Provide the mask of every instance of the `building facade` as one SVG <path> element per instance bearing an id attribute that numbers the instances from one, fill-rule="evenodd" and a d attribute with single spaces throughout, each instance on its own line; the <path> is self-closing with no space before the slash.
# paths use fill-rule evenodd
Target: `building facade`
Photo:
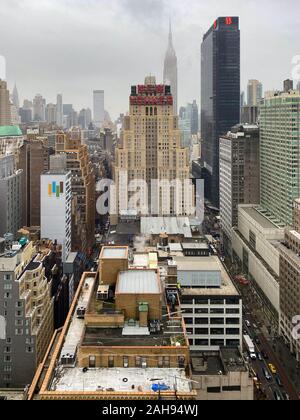
<path id="1" fill-rule="evenodd" d="M 15 170 L 15 162 L 14 157 L 11 153 L 10 155 L 0 155 L 0 198 L 1 196 L 0 205 L 0 237 L 8 233 L 15 235 L 20 228 L 22 223 L 22 184 L 23 170 Z"/>
<path id="2" fill-rule="evenodd" d="M 259 129 L 257 125 L 236 125 L 227 135 L 220 137 L 220 209 L 221 225 L 224 251 L 231 256 L 231 249 L 232 227 L 237 227 L 238 223 L 238 204 L 260 204 L 260 175 L 259 142 Z"/>
<path id="3" fill-rule="evenodd" d="M 263 87 L 262 83 L 257 80 L 249 80 L 247 88 L 248 96 L 248 105 L 249 107 L 258 106 L 263 97 Z"/>
<path id="4" fill-rule="evenodd" d="M 66 133 L 58 133 L 56 137 L 56 147 L 55 145 L 56 154 L 66 154 L 66 159 L 60 169 L 71 171 L 72 178 L 71 180 L 72 198 L 72 251 L 81 251 L 86 254 L 93 245 L 95 237 L 95 178 L 93 166 L 90 160 L 87 146 L 81 144 L 81 135 L 80 131 Z"/>
<path id="5" fill-rule="evenodd" d="M 242 299 L 232 282 L 224 267 L 218 257 L 214 256 L 197 258 L 193 257 L 174 257 L 174 263 L 177 267 L 177 277 L 181 287 L 181 305 L 189 339 L 190 347 L 192 351 L 218 351 L 224 347 L 242 347 Z"/>
<path id="6" fill-rule="evenodd" d="M 40 201 L 40 192 L 41 190 L 40 177 L 42 173 L 49 170 L 50 151 L 47 145 L 47 139 L 34 136 L 29 139 L 25 140 L 23 145 L 19 150 L 18 168 L 23 170 L 22 187 L 22 226 L 41 226 L 41 221 L 40 214 L 41 210 Z"/>
<path id="7" fill-rule="evenodd" d="M 41 237 L 51 240 L 62 246 L 62 257 L 64 263 L 66 261 L 71 251 L 71 231 L 72 219 L 71 215 L 72 205 L 71 178 L 71 172 L 59 171 L 51 171 L 41 175 L 41 193 L 40 197 L 41 203 Z"/>
<path id="8" fill-rule="evenodd" d="M 0 257 L 0 324 L 1 328 L 0 335 L 0 388 L 23 388 L 30 384 L 38 366 L 42 361 L 53 335 L 53 303 L 51 297 L 51 285 L 47 281 L 43 264 L 44 254 L 38 254 L 32 242 L 24 241 L 1 249 Z"/>
<path id="9" fill-rule="evenodd" d="M 56 113 L 56 117 L 55 121 L 58 127 L 62 128 L 63 126 L 63 98 L 61 94 L 58 94 L 57 96 Z"/>
<path id="10" fill-rule="evenodd" d="M 0 126 L 10 126 L 11 124 L 11 111 L 10 104 L 9 91 L 7 87 L 7 83 L 4 81 L 0 79 Z"/>
<path id="11" fill-rule="evenodd" d="M 300 342 L 296 335 L 299 331 L 298 324 L 299 324 L 300 304 L 300 294 L 299 290 L 300 280 L 300 200 L 296 199 L 294 205 L 294 219 L 293 228 L 286 228 L 285 233 L 285 239 L 280 246 L 280 333 L 289 347 L 291 352 L 295 355 L 298 361 L 300 361 Z"/>
<path id="12" fill-rule="evenodd" d="M 219 208 L 219 138 L 230 130 L 232 126 L 239 123 L 240 117 L 240 42 L 239 17 L 220 17 L 214 23 L 207 33 L 204 36 L 201 49 L 201 120 L 202 154 L 203 175 L 205 180 L 205 195 L 215 207 Z"/>
<path id="13" fill-rule="evenodd" d="M 261 175 L 261 206 L 267 211 L 268 215 L 274 219 L 276 223 L 283 226 L 292 225 L 293 221 L 293 204 L 295 199 L 299 198 L 300 194 L 300 168 L 299 164 L 300 158 L 300 93 L 296 91 L 291 91 L 288 93 L 275 93 L 264 100 L 260 108 L 260 153 Z"/>
<path id="14" fill-rule="evenodd" d="M 173 105 L 174 115 L 177 115 L 178 109 L 178 75 L 177 62 L 177 58 L 173 43 L 173 38 L 172 34 L 171 21 L 170 23 L 169 34 L 169 38 L 167 51 L 165 57 L 164 65 L 163 80 L 165 85 L 170 85 L 173 96 Z"/>
<path id="15" fill-rule="evenodd" d="M 121 137 L 121 144 L 116 150 L 115 180 L 118 203 L 117 214 L 129 210 L 137 210 L 139 214 L 166 215 L 185 215 L 185 205 L 184 200 L 193 200 L 190 188 L 186 188 L 182 192 L 182 185 L 190 180 L 189 169 L 189 158 L 188 149 L 181 147 L 181 135 L 178 125 L 178 117 L 174 116 L 173 107 L 173 99 L 170 86 L 156 84 L 155 77 L 146 78 L 145 85 L 133 86 L 131 90 L 129 116 L 125 117 L 124 127 Z M 129 190 L 130 181 L 142 180 L 144 184 L 141 194 L 144 209 L 135 202 L 131 205 L 131 197 L 135 194 Z M 176 180 L 181 181 L 171 191 L 164 188 L 166 184 Z"/>
<path id="16" fill-rule="evenodd" d="M 94 123 L 97 128 L 101 128 L 104 122 L 105 117 L 104 100 L 104 91 L 102 90 L 95 90 L 93 93 L 93 117 Z"/>

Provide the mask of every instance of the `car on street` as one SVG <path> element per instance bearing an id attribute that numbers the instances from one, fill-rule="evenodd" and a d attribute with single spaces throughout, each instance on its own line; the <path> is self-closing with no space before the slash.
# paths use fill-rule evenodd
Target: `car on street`
<path id="1" fill-rule="evenodd" d="M 260 337 L 255 337 L 255 343 L 258 345 L 262 344 L 261 343 L 260 339 L 258 338 Z"/>
<path id="2" fill-rule="evenodd" d="M 282 398 L 279 392 L 280 391 L 274 390 L 274 396 L 275 400 L 280 401 L 282 400 Z"/>
<path id="3" fill-rule="evenodd" d="M 279 375 L 277 375 L 275 379 L 279 387 L 282 388 L 283 386 L 283 384 Z"/>
<path id="4" fill-rule="evenodd" d="M 286 400 L 290 400 L 290 396 L 285 392 L 283 392 L 283 399 Z"/>
<path id="5" fill-rule="evenodd" d="M 270 370 L 272 373 L 272 374 L 276 375 L 277 374 L 277 370 L 275 366 L 274 365 L 270 363 L 268 366 Z"/>
<path id="6" fill-rule="evenodd" d="M 264 360 L 262 354 L 260 353 L 258 353 L 257 358 L 258 356 L 258 360 L 262 362 Z"/>
<path id="7" fill-rule="evenodd" d="M 251 323 L 247 320 L 245 320 L 245 323 L 248 328 L 252 327 L 251 326 Z"/>
<path id="8" fill-rule="evenodd" d="M 262 370 L 263 374 L 266 379 L 266 380 L 271 381 L 272 378 L 269 372 L 266 368 L 263 368 Z"/>
<path id="9" fill-rule="evenodd" d="M 269 358 L 268 354 L 264 351 L 261 352 L 264 359 L 266 360 L 270 359 Z"/>

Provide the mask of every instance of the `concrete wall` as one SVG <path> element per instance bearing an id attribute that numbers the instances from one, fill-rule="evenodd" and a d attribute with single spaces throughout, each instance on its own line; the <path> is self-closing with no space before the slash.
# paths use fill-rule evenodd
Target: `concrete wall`
<path id="1" fill-rule="evenodd" d="M 139 320 L 139 303 L 148 303 L 149 307 L 149 320 L 160 320 L 162 316 L 162 310 L 161 293 L 157 294 L 116 294 L 116 310 L 124 310 L 126 319 L 132 319 Z"/>
<path id="2" fill-rule="evenodd" d="M 238 256 L 241 261 L 243 261 L 243 248 L 248 252 L 249 256 L 249 271 L 256 282 L 278 313 L 280 309 L 279 298 L 279 284 L 276 280 L 267 269 L 265 265 L 259 260 L 243 240 L 239 236 L 237 233 L 233 232 L 232 240 L 233 250 Z M 273 266 L 279 264 L 279 255 L 278 257 L 278 262 L 276 258 L 274 262 L 273 261 Z M 271 256 L 272 251 L 268 252 Z M 269 244 L 270 248 L 273 246 Z"/>

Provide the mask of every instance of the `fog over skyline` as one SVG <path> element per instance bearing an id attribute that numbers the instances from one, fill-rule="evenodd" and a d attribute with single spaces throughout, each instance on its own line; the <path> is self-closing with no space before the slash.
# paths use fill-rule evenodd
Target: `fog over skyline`
<path id="1" fill-rule="evenodd" d="M 299 23 L 300 5 L 299 0 L 289 0 L 285 3 L 279 0 L 191 0 L 184 2 L 177 0 L 1 0 L 0 55 L 5 56 L 7 63 L 7 79 L 11 92 L 16 81 L 22 103 L 25 98 L 31 99 L 39 92 L 50 102 L 56 102 L 56 94 L 62 92 L 64 103 L 72 103 L 77 111 L 85 107 L 92 107 L 92 89 L 105 89 L 105 107 L 113 119 L 128 110 L 128 100 L 131 85 L 143 82 L 145 75 L 152 73 L 162 83 L 163 63 L 168 41 L 169 17 L 172 18 L 173 38 L 178 60 L 179 94 L 179 107 L 195 99 L 200 102 L 200 48 L 203 35 L 218 16 L 240 16 L 242 90 L 246 90 L 247 80 L 253 78 L 262 81 L 265 90 L 281 88 L 283 79 L 292 77 L 292 58 L 300 53 L 300 27 Z"/>

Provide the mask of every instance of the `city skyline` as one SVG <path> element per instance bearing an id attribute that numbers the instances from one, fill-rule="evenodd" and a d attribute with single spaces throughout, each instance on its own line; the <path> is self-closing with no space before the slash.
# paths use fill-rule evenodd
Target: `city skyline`
<path id="1" fill-rule="evenodd" d="M 251 2 L 229 1 L 212 1 L 209 9 L 195 1 L 191 1 L 189 9 L 183 13 L 183 5 L 176 1 L 167 0 L 163 1 L 151 0 L 143 1 L 143 7 L 135 0 L 115 0 L 107 7 L 107 1 L 90 1 L 87 8 L 81 0 L 72 1 L 72 10 L 68 0 L 60 1 L 44 1 L 26 0 L 26 9 L 19 0 L 14 0 L 2 5 L 3 22 L 0 29 L 0 36 L 4 37 L 12 18 L 15 22 L 15 37 L 8 37 L 0 52 L 7 60 L 7 80 L 11 92 L 17 81 L 21 102 L 26 98 L 33 98 L 38 91 L 50 102 L 55 103 L 57 92 L 62 92 L 66 103 L 73 103 L 75 108 L 92 107 L 92 93 L 94 89 L 106 89 L 107 109 L 115 119 L 120 113 L 126 113 L 129 106 L 126 96 L 127 86 L 138 80 L 142 81 L 145 74 L 154 74 L 158 82 L 163 80 L 163 64 L 169 28 L 169 16 L 173 23 L 173 36 L 178 59 L 179 97 L 179 107 L 195 98 L 199 104 L 200 82 L 199 78 L 200 66 L 200 46 L 202 37 L 217 16 L 240 15 L 242 34 L 242 90 L 246 89 L 248 79 L 257 78 L 263 83 L 265 91 L 280 88 L 282 79 L 291 78 L 292 68 L 291 60 L 297 53 L 293 47 L 293 39 L 299 38 L 299 27 L 293 24 L 294 18 L 296 24 L 297 12 L 287 19 L 276 11 L 281 3 L 272 1 L 273 19 L 269 19 L 270 0 L 265 1 L 263 6 L 255 0 Z M 26 30 L 26 43 L 33 49 L 39 49 L 38 64 L 26 51 L 26 46 L 21 35 Z M 46 23 L 49 28 L 54 27 L 41 35 L 40 26 Z M 36 24 L 29 27 L 25 20 L 29 14 Z M 51 58 L 54 54 L 60 57 L 59 65 Z M 151 45 L 151 56 L 144 45 Z M 97 13 L 104 18 L 95 20 Z M 277 52 L 279 47 L 281 51 L 280 61 Z M 64 38 L 59 38 L 63 27 Z M 295 3 L 295 12 L 300 6 Z M 268 48 L 268 59 L 264 53 Z M 271 72 L 275 66 L 278 72 Z M 59 67 L 60 77 L 56 78 Z M 271 32 L 274 26 L 277 32 Z M 255 63 L 264 63 L 260 67 Z M 120 69 L 120 62 L 125 63 Z M 126 33 L 122 30 L 126 27 Z"/>

